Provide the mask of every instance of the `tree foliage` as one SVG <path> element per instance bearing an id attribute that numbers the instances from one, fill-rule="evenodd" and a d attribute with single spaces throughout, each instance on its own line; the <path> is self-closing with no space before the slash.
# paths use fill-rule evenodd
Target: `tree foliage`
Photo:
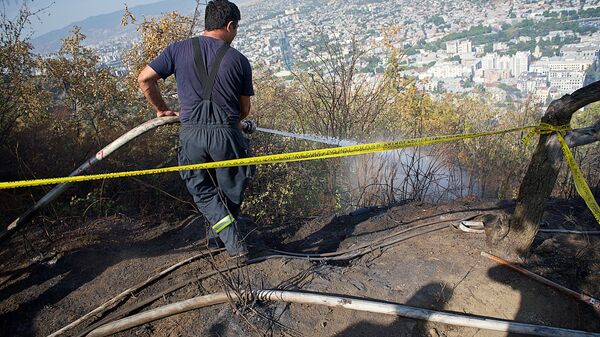
<path id="1" fill-rule="evenodd" d="M 24 30 L 32 16 L 37 14 L 32 12 L 24 5 L 19 11 L 15 18 L 8 18 L 4 12 L 0 16 L 0 138 L 0 144 L 4 144 L 6 140 L 17 125 L 23 123 L 24 119 L 44 110 L 44 106 L 48 97 L 43 91 L 35 77 L 35 73 L 39 70 L 38 64 L 40 60 L 32 52 L 32 47 L 28 40 L 28 36 L 24 35 Z"/>
<path id="2" fill-rule="evenodd" d="M 130 50 L 124 56 L 124 60 L 128 67 L 129 71 L 126 80 L 127 88 L 130 93 L 138 93 L 138 87 L 137 76 L 143 68 L 159 55 L 169 44 L 191 36 L 194 31 L 197 20 L 193 17 L 182 15 L 176 12 L 170 12 L 158 18 L 152 17 L 149 18 L 145 17 L 136 27 L 140 37 L 140 41 L 134 44 Z M 176 92 L 176 85 L 174 79 L 170 78 L 162 84 L 162 90 L 167 101 L 172 107 L 177 105 L 177 101 L 172 98 Z M 126 9 L 122 22 L 123 25 L 136 24 L 136 18 Z M 132 96 L 139 100 L 143 100 L 143 96 L 142 95 Z M 197 10 L 195 15 L 198 15 Z"/>
<path id="3" fill-rule="evenodd" d="M 126 104 L 125 95 L 123 91 L 119 89 L 119 79 L 107 70 L 99 67 L 99 57 L 90 49 L 82 45 L 85 38 L 78 27 L 74 27 L 70 35 L 63 39 L 63 43 L 58 53 L 44 60 L 41 65 L 44 70 L 45 88 L 53 94 L 54 98 L 51 110 L 56 117 L 64 117 L 76 123 L 83 133 L 90 131 L 97 137 L 102 132 L 115 127 L 124 117 L 122 113 L 123 108 Z"/>

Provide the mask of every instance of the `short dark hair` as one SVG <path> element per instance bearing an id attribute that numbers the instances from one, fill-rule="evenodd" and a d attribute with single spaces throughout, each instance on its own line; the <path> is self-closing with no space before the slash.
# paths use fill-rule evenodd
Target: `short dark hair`
<path id="1" fill-rule="evenodd" d="M 213 0 L 208 2 L 205 13 L 205 30 L 210 31 L 226 27 L 229 22 L 232 21 L 237 24 L 241 18 L 241 15 L 238 7 L 233 3 L 227 0 Z"/>

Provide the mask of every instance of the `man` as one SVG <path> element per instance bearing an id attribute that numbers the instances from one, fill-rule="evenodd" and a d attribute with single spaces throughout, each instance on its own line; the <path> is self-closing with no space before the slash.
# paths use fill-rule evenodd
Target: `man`
<path id="1" fill-rule="evenodd" d="M 248 142 L 241 132 L 241 121 L 249 115 L 251 105 L 250 96 L 254 96 L 251 65 L 246 57 L 230 46 L 236 35 L 241 16 L 237 6 L 226 0 L 214 0 L 207 3 L 205 17 L 205 30 L 201 36 L 174 43 L 167 47 L 163 53 L 142 70 L 138 78 L 140 87 L 148 101 L 155 107 L 157 116 L 179 116 L 181 123 L 180 137 L 181 147 L 178 158 L 180 165 L 226 160 L 247 157 Z M 230 256 L 247 256 L 247 249 L 238 232 L 236 220 L 244 195 L 244 191 L 251 174 L 252 167 L 245 166 L 210 170 L 181 171 L 181 175 L 198 207 L 210 224 L 208 239 L 214 245 L 220 237 Z M 156 82 L 173 74 L 176 76 L 177 87 L 181 112 L 172 111 L 164 102 Z"/>

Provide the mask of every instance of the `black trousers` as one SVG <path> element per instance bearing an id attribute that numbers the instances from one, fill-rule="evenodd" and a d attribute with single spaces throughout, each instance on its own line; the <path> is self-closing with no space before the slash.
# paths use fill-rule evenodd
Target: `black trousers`
<path id="1" fill-rule="evenodd" d="M 181 171 L 181 175 L 196 204 L 211 226 L 208 237 L 215 237 L 217 233 L 211 227 L 229 217 L 237 218 L 239 210 L 244 198 L 244 192 L 254 169 L 248 166 L 241 166 L 203 170 L 195 170 Z M 183 123 L 181 128 L 180 135 L 181 147 L 179 153 L 179 161 L 180 165 L 211 162 L 242 158 L 248 157 L 248 141 L 236 125 L 219 125 L 187 124 Z M 245 250 L 245 245 L 240 244 L 241 240 L 235 221 L 218 233 L 219 238 L 223 241 L 230 255 L 237 255 L 241 250 Z"/>

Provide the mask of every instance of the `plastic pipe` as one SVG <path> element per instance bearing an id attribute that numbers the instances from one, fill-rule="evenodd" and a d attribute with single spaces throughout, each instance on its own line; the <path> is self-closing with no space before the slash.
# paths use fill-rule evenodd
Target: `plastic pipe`
<path id="1" fill-rule="evenodd" d="M 129 131 L 102 149 L 72 172 L 69 176 L 76 176 L 81 174 L 88 170 L 93 165 L 102 160 L 119 148 L 139 136 L 157 127 L 168 124 L 179 122 L 179 119 L 176 115 L 171 117 L 162 117 L 153 119 L 138 126 Z M 4 230 L 0 231 L 0 243 L 9 238 L 16 229 L 23 225 L 40 209 L 52 202 L 68 189 L 73 184 L 69 183 L 57 185 L 23 214 L 15 220 Z"/>
<path id="2" fill-rule="evenodd" d="M 411 307 L 404 305 L 352 298 L 343 296 L 326 295 L 318 293 L 297 292 L 276 290 L 254 290 L 250 292 L 242 292 L 240 296 L 245 297 L 249 295 L 261 301 L 270 301 L 317 305 L 369 312 L 393 315 L 439 323 L 505 332 L 526 334 L 538 336 L 557 337 L 600 337 L 598 333 L 521 323 L 490 318 L 476 317 L 464 315 Z M 107 336 L 137 326 L 177 314 L 216 304 L 225 303 L 231 299 L 237 301 L 241 299 L 233 293 L 220 292 L 215 294 L 206 295 L 175 303 L 161 307 L 104 325 L 92 331 L 87 337 L 96 337 Z"/>

